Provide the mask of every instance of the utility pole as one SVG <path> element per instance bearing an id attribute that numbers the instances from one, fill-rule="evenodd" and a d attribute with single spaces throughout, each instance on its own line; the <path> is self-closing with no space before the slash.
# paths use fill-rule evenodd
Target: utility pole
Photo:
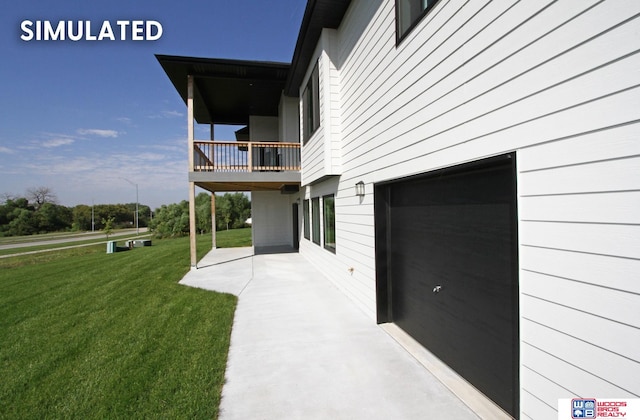
<path id="1" fill-rule="evenodd" d="M 139 235 L 139 215 L 138 200 L 139 202 L 138 195 L 138 184 L 131 181 L 123 177 L 121 177 L 122 179 L 135 186 L 136 190 L 136 204 L 135 217 L 136 231 L 136 235 Z"/>

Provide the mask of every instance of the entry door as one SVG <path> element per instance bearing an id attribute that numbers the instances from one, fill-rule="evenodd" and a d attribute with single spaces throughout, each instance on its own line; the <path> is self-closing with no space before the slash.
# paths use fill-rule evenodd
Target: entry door
<path id="1" fill-rule="evenodd" d="M 299 218 L 298 214 L 299 208 L 298 210 L 299 205 L 296 203 L 292 203 L 292 220 L 293 224 L 292 228 L 293 236 L 293 246 L 294 250 L 299 250 L 299 244 L 300 240 L 299 235 Z"/>
<path id="2" fill-rule="evenodd" d="M 379 303 L 385 304 L 387 320 L 395 323 L 509 413 L 517 417 L 518 403 L 518 304 L 516 204 L 514 166 L 509 156 L 389 184 L 377 189 L 376 193 L 385 194 L 385 208 L 381 209 L 377 197 L 376 212 L 384 210 L 385 235 L 377 235 L 377 246 L 382 238 L 385 263 L 377 265 L 386 272 L 386 289 L 378 297 Z"/>

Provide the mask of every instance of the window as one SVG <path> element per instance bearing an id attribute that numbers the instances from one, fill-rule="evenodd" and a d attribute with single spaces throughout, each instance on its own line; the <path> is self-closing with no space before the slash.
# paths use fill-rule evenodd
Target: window
<path id="1" fill-rule="evenodd" d="M 320 206 L 319 199 L 317 196 L 316 198 L 312 198 L 311 202 L 312 212 L 311 210 L 312 218 L 312 241 L 320 246 Z"/>
<path id="2" fill-rule="evenodd" d="M 310 240 L 310 228 L 309 207 L 309 200 L 304 200 L 303 203 L 303 210 L 304 232 L 304 237 L 305 239 Z"/>
<path id="3" fill-rule="evenodd" d="M 324 231 L 324 248 L 334 253 L 336 252 L 335 225 L 335 200 L 334 195 L 328 195 L 323 197 Z"/>
<path id="4" fill-rule="evenodd" d="M 305 143 L 314 133 L 320 125 L 319 85 L 319 76 L 318 63 L 316 63 L 302 95 L 303 119 L 303 143 Z"/>
<path id="5" fill-rule="evenodd" d="M 437 2 L 439 0 L 396 0 L 396 21 L 397 43 L 399 43 L 427 13 Z"/>

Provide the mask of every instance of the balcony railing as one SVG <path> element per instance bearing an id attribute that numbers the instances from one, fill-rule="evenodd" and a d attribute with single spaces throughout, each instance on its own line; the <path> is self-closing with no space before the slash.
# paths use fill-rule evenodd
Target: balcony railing
<path id="1" fill-rule="evenodd" d="M 209 141 L 202 141 L 196 140 L 194 144 L 194 171 L 201 172 L 247 172 L 270 171 L 300 171 L 300 143 L 269 142 Z"/>

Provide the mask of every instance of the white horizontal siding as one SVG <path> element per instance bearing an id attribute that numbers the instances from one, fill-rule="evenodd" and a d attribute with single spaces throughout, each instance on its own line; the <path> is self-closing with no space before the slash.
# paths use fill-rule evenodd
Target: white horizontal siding
<path id="1" fill-rule="evenodd" d="M 542 390 L 535 395 L 541 402 L 549 408 L 545 408 L 545 412 L 549 409 L 556 411 L 556 415 L 551 415 L 545 418 L 555 419 L 558 418 L 557 413 L 557 408 L 556 404 L 550 405 L 546 404 L 546 401 L 552 401 L 559 395 L 564 395 L 564 398 L 575 398 L 575 394 L 565 389 L 545 376 L 542 376 L 539 372 L 526 368 L 522 368 L 520 379 L 524 382 L 531 385 L 531 387 L 537 390 Z"/>
<path id="2" fill-rule="evenodd" d="M 630 191 L 638 188 L 638 174 L 640 166 L 640 156 L 594 162 L 587 162 L 570 166 L 526 172 L 521 172 L 519 181 L 523 196 L 559 194 L 570 194 L 609 191 Z"/>
<path id="3" fill-rule="evenodd" d="M 545 325 L 552 325 L 556 330 L 632 360 L 638 358 L 636 344 L 640 338 L 640 319 L 635 327 L 624 323 L 628 318 L 630 312 L 633 316 L 637 311 L 638 297 L 631 296 L 627 293 L 573 282 L 563 279 L 551 278 L 529 273 L 521 303 L 522 307 L 521 316 L 525 319 Z M 613 310 L 610 305 L 616 306 Z"/>
<path id="4" fill-rule="evenodd" d="M 457 64 L 462 69 L 481 69 L 490 66 L 488 71 L 495 75 L 491 85 L 481 84 L 459 69 L 462 80 L 455 80 L 456 73 L 448 74 L 448 79 L 455 79 L 453 83 L 446 79 L 429 89 L 421 88 L 417 85 L 396 95 L 397 104 L 389 100 L 399 88 L 395 84 L 389 92 L 375 85 L 371 86 L 372 92 L 366 99 L 382 105 L 374 106 L 368 115 L 375 116 L 354 124 L 354 137 L 369 139 L 369 147 L 361 147 L 361 143 L 356 143 L 353 156 L 348 145 L 351 134 L 348 122 L 350 115 L 344 112 L 345 144 L 344 157 L 361 166 L 369 162 L 374 166 L 376 161 L 384 156 L 389 166 L 402 162 L 404 149 L 418 143 L 423 154 L 452 146 L 520 124 L 524 125 L 532 119 L 543 117 L 555 110 L 563 110 L 562 101 L 572 101 L 572 95 L 554 95 L 555 90 L 542 92 L 534 98 L 522 94 L 520 86 L 530 84 L 531 79 L 539 81 L 533 87 L 541 86 L 538 90 L 548 88 L 545 77 L 535 77 L 542 69 L 535 66 L 544 58 L 525 49 L 520 51 L 507 62 L 500 62 L 504 50 L 500 44 L 475 57 L 479 63 L 470 62 L 463 66 L 465 57 L 461 55 Z M 551 74 L 558 73 L 553 80 L 568 80 L 575 76 L 575 72 L 570 65 L 555 64 L 553 60 L 545 64 Z M 513 67 L 512 63 L 524 63 L 530 67 L 520 68 L 520 72 L 528 71 L 521 76 L 526 82 L 510 87 L 518 79 L 503 83 L 518 72 L 511 70 L 503 72 Z M 503 106 L 519 99 L 525 103 L 513 104 L 525 109 L 526 114 L 514 113 Z M 483 96 L 490 92 L 494 96 L 502 100 L 488 108 Z M 433 83 L 439 80 L 437 75 L 426 77 L 423 70 L 417 83 Z M 564 45 L 557 38 L 543 45 L 543 51 L 558 45 Z M 629 47 L 629 43 L 611 41 L 603 41 L 606 46 L 615 49 L 615 44 Z M 369 109 L 366 102 L 355 101 L 356 109 Z M 588 93 L 592 90 L 573 87 L 595 99 L 598 95 Z M 576 121 L 588 121 L 581 110 L 576 117 Z M 452 98 L 450 103 L 443 102 L 447 91 Z M 579 33 L 574 36 L 576 45 L 582 39 Z M 629 77 L 622 77 L 623 84 L 630 84 Z M 574 121 L 566 121 L 573 129 L 577 126 Z M 598 87 L 591 83 L 583 81 L 590 88 Z M 529 132 L 533 127 L 523 127 L 522 131 Z M 630 27 L 625 27 L 625 32 L 628 39 Z M 407 75 L 401 80 L 408 81 L 413 80 Z M 608 38 L 613 38 L 615 34 L 608 32 Z M 593 56 L 591 49 L 585 56 Z M 564 120 L 572 115 L 564 114 Z M 606 89 L 606 84 L 599 83 Z M 411 102 L 419 103 L 418 107 Z M 598 115 L 609 115 L 599 112 Z M 557 122 L 550 127 L 558 126 Z M 511 138 L 513 133 L 507 133 Z M 602 127 L 601 123 L 595 127 Z"/>
<path id="5" fill-rule="evenodd" d="M 328 75 L 327 80 L 329 94 L 328 96 L 329 102 L 325 105 L 328 109 L 327 122 L 329 134 L 328 150 L 325 152 L 329 155 L 327 159 L 329 164 L 326 170 L 329 175 L 340 175 L 342 171 L 341 124 L 340 95 L 340 74 L 336 64 L 337 57 L 338 53 L 337 48 L 337 32 L 334 30 L 325 30 L 325 54 L 327 58 Z"/>
<path id="6" fill-rule="evenodd" d="M 614 385 L 599 378 L 591 372 L 588 367 L 579 366 L 569 363 L 548 352 L 524 342 L 521 345 L 521 357 L 528 362 L 522 367 L 521 372 L 528 371 L 534 374 L 544 377 L 561 389 L 559 393 L 550 395 L 535 384 L 530 385 L 524 381 L 525 377 L 521 380 L 525 385 L 525 394 L 527 389 L 532 389 L 535 395 L 540 395 L 540 399 L 553 408 L 557 409 L 557 403 L 554 399 L 562 398 L 593 397 L 595 390 L 603 395 L 618 395 L 622 398 L 630 395 Z M 566 377 L 576 378 L 568 387 L 558 385 L 557 381 L 563 382 Z M 565 388 L 568 392 L 563 391 Z"/>
<path id="7" fill-rule="evenodd" d="M 640 136 L 640 120 L 634 123 L 621 125 L 585 133 L 576 136 L 561 138 L 554 141 L 542 144 L 534 144 L 529 147 L 522 147 L 527 152 L 518 158 L 518 167 L 521 172 L 572 165 L 584 162 L 592 162 L 633 156 L 638 153 L 638 144 L 637 140 Z"/>
<path id="8" fill-rule="evenodd" d="M 370 315 L 375 317 L 375 248 L 372 184 L 515 151 L 517 166 L 521 333 L 521 417 L 534 419 L 557 418 L 557 399 L 575 396 L 640 396 L 640 358 L 636 350 L 640 345 L 640 211 L 640 45 L 640 1 L 542 1 L 534 2 L 441 0 L 398 47 L 395 43 L 395 7 L 392 1 L 353 0 L 336 35 L 335 75 L 330 75 L 331 113 L 338 111 L 339 118 L 330 118 L 330 135 L 339 134 L 340 148 L 332 144 L 331 157 L 341 157 L 342 175 L 332 187 L 336 194 L 337 254 L 333 254 L 305 240 L 301 250 L 327 272 L 333 282 Z M 367 185 L 365 198 L 354 197 L 354 185 L 361 180 Z"/>
<path id="9" fill-rule="evenodd" d="M 320 127 L 314 132 L 312 136 L 305 141 L 303 135 L 304 125 L 302 107 L 301 103 L 300 110 L 300 119 L 301 137 L 303 141 L 301 152 L 301 181 L 302 185 L 308 184 L 324 176 L 325 168 L 325 131 L 324 127 L 326 123 L 324 119 L 325 113 L 325 109 L 320 105 Z M 303 83 L 300 87 L 300 95 L 304 91 L 313 70 L 316 64 L 318 65 L 319 81 L 319 96 L 320 104 L 324 103 L 325 92 L 325 88 L 322 82 L 325 72 L 324 66 L 322 64 L 321 45 L 318 45 L 314 54 L 314 58 L 310 63 L 309 67 Z"/>
<path id="10" fill-rule="evenodd" d="M 315 52 L 316 60 L 312 60 L 309 66 L 307 77 L 309 76 L 314 66 L 318 63 L 319 82 L 320 127 L 302 148 L 302 185 L 311 184 L 327 176 L 341 174 L 342 168 L 341 128 L 340 109 L 340 73 L 334 62 L 337 55 L 336 34 L 335 30 L 324 29 Z M 306 85 L 306 80 L 301 89 Z"/>
<path id="11" fill-rule="evenodd" d="M 625 396 L 636 395 L 640 380 L 638 376 L 638 362 L 618 355 L 589 343 L 557 331 L 551 328 L 524 319 L 521 325 L 521 342 L 535 347 L 568 364 L 585 370 L 596 378 L 592 387 L 590 395 L 603 395 L 604 390 L 608 387 L 603 384 L 612 385 L 618 389 L 614 395 L 624 394 Z M 578 385 L 576 376 L 558 378 L 558 383 L 567 389 Z M 537 390 L 530 387 L 526 383 L 522 383 L 522 388 L 527 390 L 534 395 L 538 395 Z M 520 360 L 525 367 L 529 364 L 530 359 Z M 558 401 L 546 401 L 547 404 L 554 404 Z"/>
<path id="12" fill-rule="evenodd" d="M 527 408 L 525 409 L 521 409 L 522 418 L 535 420 L 544 419 L 557 419 L 557 408 L 548 405 L 534 395 L 530 394 L 526 390 L 521 393 L 521 405 Z M 535 413 L 530 415 L 529 412 Z"/>
<path id="13" fill-rule="evenodd" d="M 635 259 L 640 258 L 640 226 L 619 225 L 586 223 L 568 223 L 560 222 L 556 223 L 540 222 L 521 222 L 519 229 L 522 246 L 532 246 L 562 250 L 568 250 L 585 253 L 614 256 Z"/>
<path id="14" fill-rule="evenodd" d="M 637 277 L 640 272 L 640 260 L 615 256 L 597 255 L 579 252 L 572 250 L 561 250 L 528 246 L 521 246 L 519 253 L 521 270 L 531 271 L 561 278 L 579 280 L 585 283 L 609 287 L 613 289 L 623 290 L 640 295 L 640 282 Z"/>
<path id="15" fill-rule="evenodd" d="M 626 192 L 613 192 L 589 194 L 539 196 L 524 197 L 520 199 L 522 209 L 519 215 L 523 221 L 558 221 L 589 222 L 597 219 L 600 223 L 615 224 L 640 224 L 640 191 Z"/>

